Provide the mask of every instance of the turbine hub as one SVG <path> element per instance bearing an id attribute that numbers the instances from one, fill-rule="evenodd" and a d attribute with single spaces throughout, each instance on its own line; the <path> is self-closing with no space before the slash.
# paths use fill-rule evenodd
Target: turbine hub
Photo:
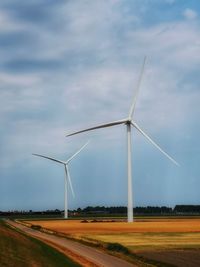
<path id="1" fill-rule="evenodd" d="M 127 125 L 131 125 L 131 119 L 127 119 L 126 123 Z"/>

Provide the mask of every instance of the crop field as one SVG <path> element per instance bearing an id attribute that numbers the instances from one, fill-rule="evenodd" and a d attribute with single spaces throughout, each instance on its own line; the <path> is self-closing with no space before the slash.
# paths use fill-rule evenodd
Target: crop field
<path id="1" fill-rule="evenodd" d="M 9 267 L 13 266 L 18 267 L 36 267 L 34 266 L 41 267 L 45 266 L 48 267 L 57 267 L 72 266 L 76 267 L 81 266 L 73 262 L 66 257 L 49 246 L 39 241 L 29 237 L 15 230 L 8 226 L 1 220 L 0 221 L 0 266 Z"/>
<path id="2" fill-rule="evenodd" d="M 68 234 L 102 234 L 118 233 L 122 234 L 127 233 L 177 233 L 177 232 L 182 233 L 200 233 L 200 219 L 156 219 L 152 221 L 151 219 L 142 220 L 131 223 L 121 222 L 115 221 L 117 222 L 103 221 L 100 222 L 96 221 L 89 221 L 85 222 L 80 220 L 54 220 L 26 221 L 29 223 L 34 224 L 38 224 L 45 228 L 51 229 L 55 231 L 62 232 Z"/>
<path id="3" fill-rule="evenodd" d="M 28 221 L 28 223 L 40 225 L 44 228 L 50 229 L 56 232 L 62 233 L 75 238 L 93 243 L 97 242 L 108 243 L 119 243 L 138 255 L 170 264 L 174 266 L 200 266 L 200 218 L 186 219 L 175 218 L 171 219 L 166 218 L 162 219 L 153 219 L 142 219 L 130 224 L 123 222 L 103 222 L 89 221 L 85 222 L 78 220 L 56 220 Z M 184 265 L 189 263 L 191 265 Z"/>

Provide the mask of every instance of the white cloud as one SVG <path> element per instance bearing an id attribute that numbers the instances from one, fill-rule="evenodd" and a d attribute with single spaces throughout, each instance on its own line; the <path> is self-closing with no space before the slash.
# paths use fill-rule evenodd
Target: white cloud
<path id="1" fill-rule="evenodd" d="M 163 64 L 170 65 L 170 68 L 177 69 L 181 69 L 184 73 L 195 69 L 200 62 L 200 31 L 198 25 L 190 23 L 190 21 L 186 22 L 182 22 L 158 24 L 158 25 L 147 28 L 144 28 L 133 31 L 127 33 L 127 43 L 134 43 L 134 47 L 128 46 L 125 52 L 130 55 L 135 54 L 141 55 L 147 53 L 152 59 L 157 58 L 161 62 L 162 60 L 162 66 L 165 66 Z"/>
<path id="2" fill-rule="evenodd" d="M 32 86 L 40 82 L 40 77 L 37 76 L 33 74 L 34 75 L 26 74 L 13 74 L 2 72 L 0 72 L 0 82 L 1 86 L 3 84 L 9 86 L 7 85 L 20 86 Z"/>
<path id="3" fill-rule="evenodd" d="M 5 11 L 2 11 L 1 9 L 0 14 L 0 33 L 10 32 L 22 30 L 26 28 L 24 24 L 17 22 Z"/>
<path id="4" fill-rule="evenodd" d="M 69 111 L 82 110 L 84 104 L 83 99 L 89 99 L 88 109 L 98 107 L 100 113 L 107 112 L 100 106 L 105 104 L 109 105 L 112 113 L 113 118 L 116 111 L 115 106 L 117 102 L 118 107 L 117 112 L 127 112 L 126 101 L 132 94 L 129 89 L 134 87 L 134 83 L 137 77 L 139 63 L 146 51 L 154 63 L 154 58 L 160 66 L 166 74 L 162 82 L 166 84 L 166 89 L 170 86 L 167 77 L 170 76 L 171 68 L 191 69 L 200 62 L 199 50 L 200 36 L 198 28 L 185 22 L 159 24 L 149 27 L 129 28 L 122 34 L 127 37 L 120 44 L 123 48 L 118 50 L 116 43 L 121 38 L 113 37 L 112 30 L 129 21 L 134 14 L 129 14 L 125 19 L 116 6 L 121 2 L 117 2 L 93 1 L 90 10 L 82 2 L 72 3 L 62 10 L 60 16 L 65 22 L 61 32 L 56 32 L 41 28 L 33 28 L 40 38 L 40 48 L 34 54 L 34 58 L 54 58 L 61 59 L 66 52 L 71 52 L 65 56 L 67 61 L 69 55 L 74 55 L 77 59 L 83 55 L 87 57 L 98 57 L 103 62 L 96 65 L 84 63 L 80 63 L 80 68 L 69 74 L 70 78 L 65 78 L 64 67 L 60 73 L 56 70 L 53 78 L 50 73 L 46 75 L 46 81 L 43 83 L 37 82 L 37 78 L 24 75 L 21 76 L 5 74 L 0 75 L 0 79 L 4 82 L 25 87 L 32 83 L 31 89 L 33 93 L 32 99 L 34 99 L 34 94 L 40 90 L 44 90 L 39 101 L 44 101 L 45 94 L 48 96 L 46 100 L 50 97 L 53 91 L 53 85 L 57 91 L 59 87 L 62 97 L 63 95 L 62 104 L 68 102 L 64 110 Z M 39 81 L 42 77 L 40 71 L 37 71 Z M 161 75 L 157 75 L 157 84 L 159 84 Z M 172 79 L 177 79 L 175 74 Z M 98 10 L 98 16 L 94 13 Z M 25 103 L 28 98 L 24 98 Z M 69 65 L 71 64 L 69 57 Z"/>
<path id="5" fill-rule="evenodd" d="M 188 8 L 184 10 L 183 14 L 186 19 L 192 20 L 196 18 L 197 18 L 197 13 L 193 10 L 189 8 Z"/>

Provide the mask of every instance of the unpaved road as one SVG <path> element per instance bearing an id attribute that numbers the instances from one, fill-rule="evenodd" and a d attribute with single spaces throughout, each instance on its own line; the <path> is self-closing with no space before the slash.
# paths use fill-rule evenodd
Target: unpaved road
<path id="1" fill-rule="evenodd" d="M 137 267 L 136 265 L 132 264 L 113 256 L 109 255 L 98 250 L 94 248 L 84 245 L 80 243 L 69 240 L 68 239 L 40 232 L 36 230 L 30 228 L 18 223 L 14 222 L 15 221 L 6 220 L 7 223 L 19 229 L 27 234 L 31 236 L 51 243 L 56 247 L 56 246 L 65 248 L 71 251 L 76 254 L 81 256 L 87 259 L 98 266 L 113 267 Z"/>

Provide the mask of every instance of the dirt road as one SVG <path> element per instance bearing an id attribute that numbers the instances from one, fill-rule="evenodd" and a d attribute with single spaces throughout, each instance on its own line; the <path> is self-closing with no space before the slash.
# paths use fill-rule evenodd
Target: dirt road
<path id="1" fill-rule="evenodd" d="M 38 231 L 30 228 L 18 223 L 14 222 L 15 221 L 6 220 L 7 223 L 19 229 L 27 234 L 31 236 L 47 242 L 48 242 L 52 243 L 56 248 L 56 244 L 59 248 L 61 247 L 65 248 L 76 254 L 81 256 L 87 259 L 91 262 L 98 266 L 113 267 L 136 267 L 136 265 L 134 265 L 118 258 L 107 254 L 100 251 L 94 248 L 69 240 L 65 238 L 60 237 L 44 233 Z"/>

